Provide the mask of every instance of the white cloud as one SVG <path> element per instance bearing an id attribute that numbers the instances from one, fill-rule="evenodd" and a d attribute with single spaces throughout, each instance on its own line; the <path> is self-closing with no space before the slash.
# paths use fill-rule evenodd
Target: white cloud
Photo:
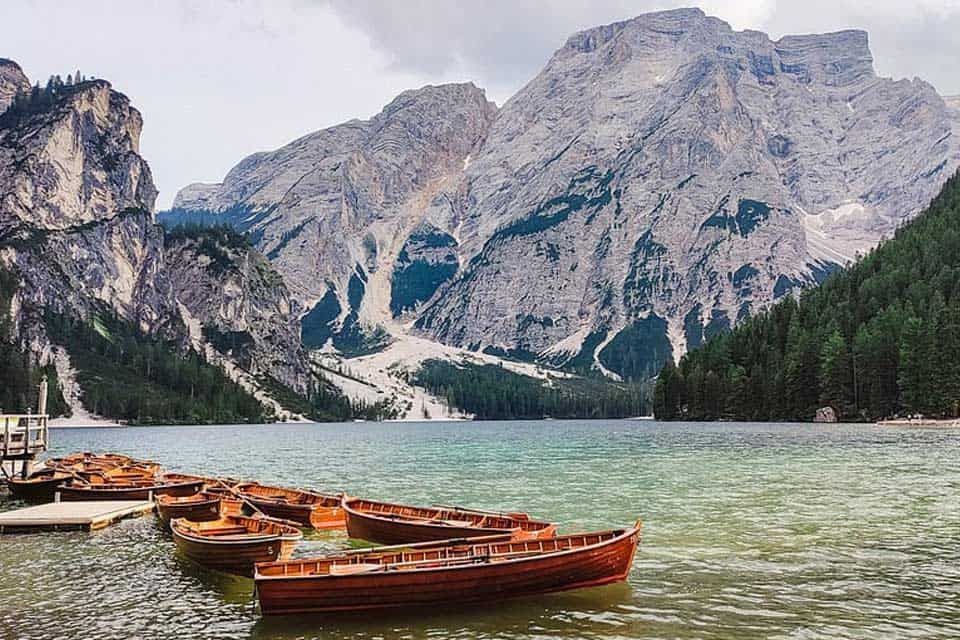
<path id="1" fill-rule="evenodd" d="M 499 98 L 507 96 L 531 77 L 572 32 L 631 17 L 645 12 L 691 5 L 689 1 L 661 0 L 595 0 L 585 3 L 556 0 L 488 0 L 482 3 L 463 3 L 440 0 L 412 0 L 387 4 L 376 0 L 315 0 L 322 5 L 332 7 L 348 23 L 369 33 L 376 47 L 389 57 L 393 68 L 432 73 L 448 70 L 470 71 Z M 727 21 L 736 29 L 754 29 L 768 32 L 774 38 L 789 34 L 826 32 L 852 28 L 869 30 L 878 73 L 898 77 L 923 77 L 947 94 L 960 93 L 960 76 L 955 72 L 960 56 L 955 37 L 960 31 L 960 0 L 877 0 L 869 3 L 861 0 L 705 0 L 698 5 L 707 13 Z"/>
<path id="2" fill-rule="evenodd" d="M 414 72 L 388 69 L 384 54 L 372 48 L 365 33 L 346 26 L 332 9 L 313 4 L 288 2 L 141 2 L 105 1 L 77 3 L 6 1 L 0 23 L 0 56 L 17 60 L 32 80 L 44 81 L 52 73 L 67 74 L 76 70 L 112 81 L 115 88 L 128 95 L 144 115 L 145 123 L 141 151 L 150 164 L 161 192 L 159 207 L 167 207 L 178 189 L 192 181 L 218 181 L 241 158 L 253 152 L 276 147 L 311 131 L 356 117 L 369 117 L 402 90 L 424 84 L 430 79 Z"/>

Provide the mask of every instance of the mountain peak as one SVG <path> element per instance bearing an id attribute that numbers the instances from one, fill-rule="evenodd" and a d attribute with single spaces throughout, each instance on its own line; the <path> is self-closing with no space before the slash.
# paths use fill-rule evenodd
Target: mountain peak
<path id="1" fill-rule="evenodd" d="M 682 35 L 707 19 L 722 22 L 714 18 L 709 18 L 700 8 L 680 8 L 643 14 L 630 19 L 591 28 L 578 32 L 569 37 L 564 46 L 565 49 L 581 52 L 591 52 L 601 47 L 622 32 L 629 29 L 636 29 L 663 33 L 669 35 Z"/>
<path id="2" fill-rule="evenodd" d="M 414 106 L 426 107 L 428 105 L 434 105 L 438 108 L 460 108 L 464 109 L 477 108 L 485 112 L 496 113 L 496 105 L 487 100 L 485 90 L 476 86 L 472 81 L 462 83 L 449 83 L 437 85 L 426 85 L 417 89 L 407 90 L 401 93 L 385 106 L 377 118 L 389 117 L 404 109 Z"/>
<path id="3" fill-rule="evenodd" d="M 683 8 L 643 14 L 627 20 L 580 31 L 570 37 L 555 57 L 566 58 L 583 54 L 594 54 L 602 49 L 605 63 L 618 64 L 640 55 L 653 66 L 679 54 L 682 60 L 705 54 L 724 61 L 735 59 L 738 65 L 754 66 L 759 62 L 770 69 L 770 75 L 793 72 L 805 82 L 816 81 L 829 86 L 846 86 L 862 77 L 875 75 L 867 32 L 853 29 L 821 34 L 787 35 L 774 42 L 767 33 L 754 30 L 735 31 L 728 23 L 696 8 Z"/>

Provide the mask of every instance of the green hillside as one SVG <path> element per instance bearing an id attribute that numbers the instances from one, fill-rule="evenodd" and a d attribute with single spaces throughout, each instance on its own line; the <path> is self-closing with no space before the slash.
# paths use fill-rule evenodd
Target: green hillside
<path id="1" fill-rule="evenodd" d="M 660 373 L 655 390 L 654 411 L 660 419 L 811 420 L 818 407 L 832 406 L 843 420 L 861 420 L 920 413 L 929 416 L 956 416 L 960 411 L 960 176 L 953 176 L 922 214 L 899 230 L 894 237 L 850 267 L 831 276 L 821 286 L 804 292 L 799 302 L 789 297 L 765 312 L 748 319 L 732 331 L 715 337 L 682 358 L 678 367 L 669 362 Z"/>

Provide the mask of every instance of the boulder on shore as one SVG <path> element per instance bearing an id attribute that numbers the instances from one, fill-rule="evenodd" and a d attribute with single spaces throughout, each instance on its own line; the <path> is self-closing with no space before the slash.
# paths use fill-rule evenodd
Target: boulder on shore
<path id="1" fill-rule="evenodd" d="M 830 406 L 820 407 L 817 411 L 814 418 L 814 422 L 819 423 L 835 423 L 838 421 L 836 411 Z"/>

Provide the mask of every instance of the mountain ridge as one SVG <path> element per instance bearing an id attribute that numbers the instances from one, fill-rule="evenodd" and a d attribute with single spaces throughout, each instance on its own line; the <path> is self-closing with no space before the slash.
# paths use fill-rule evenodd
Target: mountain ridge
<path id="1" fill-rule="evenodd" d="M 350 348 L 343 336 L 413 333 L 457 347 L 636 378 L 654 374 L 665 356 L 676 358 L 703 339 L 788 293 L 815 283 L 874 244 L 921 208 L 960 160 L 953 113 L 929 83 L 876 77 L 867 34 L 860 30 L 770 38 L 759 31 L 739 31 L 695 8 L 648 14 L 573 34 L 552 56 L 542 71 L 497 110 L 478 109 L 469 136 L 425 139 L 417 117 L 461 117 L 468 107 L 455 95 L 440 109 L 406 120 L 413 137 L 384 139 L 384 148 L 364 148 L 365 124 L 358 120 L 308 135 L 275 151 L 248 156 L 229 173 L 224 185 L 268 167 L 279 158 L 311 169 L 288 178 L 289 194 L 220 190 L 214 202 L 205 187 L 190 187 L 176 198 L 180 217 L 233 220 L 276 265 L 316 326 L 341 350 Z M 387 198 L 374 174 L 357 170 L 379 151 L 392 149 L 419 157 L 432 143 L 449 146 L 459 140 L 432 182 L 413 173 Z M 342 178 L 335 187 L 311 182 L 322 164 Z M 326 149 L 303 142 L 326 137 L 343 145 Z M 347 172 L 338 163 L 348 157 L 354 163 Z"/>

